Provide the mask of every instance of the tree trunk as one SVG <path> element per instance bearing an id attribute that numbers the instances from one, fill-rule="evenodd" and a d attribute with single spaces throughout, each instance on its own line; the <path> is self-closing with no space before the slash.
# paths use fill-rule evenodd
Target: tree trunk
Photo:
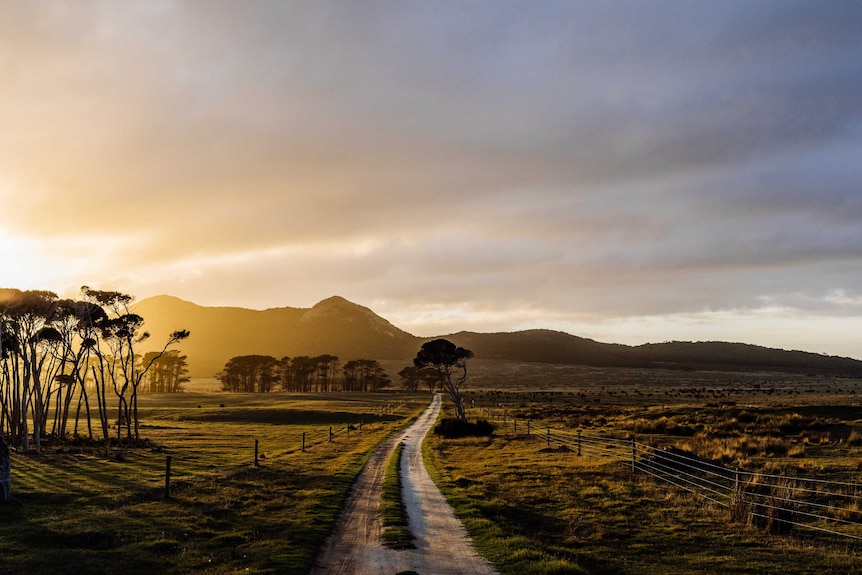
<path id="1" fill-rule="evenodd" d="M 0 437 L 0 503 L 8 502 L 11 498 L 11 467 L 9 450 L 7 444 L 1 435 Z"/>

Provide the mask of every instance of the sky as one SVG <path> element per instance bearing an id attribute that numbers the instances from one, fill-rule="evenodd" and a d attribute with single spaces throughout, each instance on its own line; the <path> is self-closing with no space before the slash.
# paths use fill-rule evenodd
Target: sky
<path id="1" fill-rule="evenodd" d="M 634 344 L 671 340 L 740 342 L 862 358 L 862 3 L 834 1 L 444 1 L 52 1 L 0 0 L 0 287 L 47 289 L 73 297 L 82 285 L 145 297 L 166 293 L 206 306 L 305 307 L 336 294 L 365 306 L 415 335 L 550 328 L 601 341 Z"/>

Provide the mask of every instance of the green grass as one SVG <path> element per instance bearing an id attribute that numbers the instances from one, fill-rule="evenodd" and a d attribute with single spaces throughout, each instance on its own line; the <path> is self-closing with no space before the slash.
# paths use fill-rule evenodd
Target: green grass
<path id="1" fill-rule="evenodd" d="M 352 483 L 376 444 L 416 416 L 427 404 L 427 396 L 386 395 L 264 396 L 185 394 L 181 396 L 141 396 L 142 435 L 150 439 L 149 447 L 112 450 L 109 455 L 88 449 L 33 455 L 12 454 L 13 502 L 0 508 L 0 573 L 39 573 L 150 574 L 155 572 L 258 573 L 304 574 L 334 526 Z M 164 499 L 165 456 L 172 456 L 172 498 Z M 253 466 L 254 440 L 260 441 L 260 467 Z M 306 432 L 306 452 L 302 451 L 302 432 Z M 329 425 L 333 425 L 333 442 L 329 441 Z"/>
<path id="2" fill-rule="evenodd" d="M 431 435 L 422 448 L 430 472 L 475 540 L 478 550 L 505 575 L 579 573 L 602 574 L 664 574 L 719 573 L 726 575 L 768 572 L 802 574 L 862 572 L 862 550 L 847 541 L 800 534 L 791 537 L 770 535 L 759 529 L 730 521 L 728 511 L 671 486 L 658 484 L 644 475 L 632 476 L 628 466 L 547 449 L 542 433 L 545 425 L 564 426 L 569 412 L 588 414 L 590 433 L 614 431 L 622 433 L 666 417 L 654 431 L 666 432 L 676 424 L 715 428 L 734 418 L 718 408 L 694 405 L 656 406 L 642 398 L 638 404 L 590 409 L 580 405 L 561 406 L 560 399 L 535 398 L 528 392 L 509 392 L 508 399 L 518 398 L 507 406 L 509 427 L 488 440 L 448 440 Z M 749 461 L 770 468 L 811 470 L 814 461 L 833 478 L 858 477 L 859 447 L 843 426 L 858 430 L 859 411 L 851 403 L 843 409 L 806 410 L 797 404 L 772 401 L 746 409 L 756 412 L 757 433 L 766 432 L 768 426 L 797 425 L 799 434 L 841 431 L 824 444 L 811 447 L 804 458 L 788 452 L 781 458 L 758 455 Z M 513 435 L 512 416 L 549 415 L 543 420 L 534 419 L 534 436 L 526 436 L 525 420 L 520 422 L 518 435 Z M 682 443 L 692 440 L 688 433 L 678 436 L 656 436 L 650 438 Z M 484 406 L 473 415 L 487 416 Z M 854 419 L 839 420 L 843 412 Z M 799 410 L 807 419 L 792 415 Z"/>
<path id="3" fill-rule="evenodd" d="M 656 484 L 643 477 L 632 478 L 627 467 L 617 464 L 596 465 L 593 461 L 568 454 L 542 452 L 543 443 L 537 438 L 494 438 L 487 442 L 445 440 L 435 437 L 427 442 L 426 457 L 434 469 L 433 474 L 473 537 L 480 552 L 497 566 L 502 574 L 615 573 L 650 574 L 725 573 L 851 573 L 862 569 L 862 557 L 857 553 L 847 553 L 844 544 L 816 546 L 803 542 L 770 536 L 757 530 L 728 522 L 727 514 L 685 494 Z"/>
<path id="4" fill-rule="evenodd" d="M 415 548 L 412 542 L 414 538 L 408 527 L 408 517 L 406 508 L 403 501 L 402 490 L 401 461 L 405 444 L 401 442 L 388 461 L 383 482 L 380 509 L 381 522 L 384 528 L 381 538 L 385 545 L 393 549 L 410 549 Z"/>

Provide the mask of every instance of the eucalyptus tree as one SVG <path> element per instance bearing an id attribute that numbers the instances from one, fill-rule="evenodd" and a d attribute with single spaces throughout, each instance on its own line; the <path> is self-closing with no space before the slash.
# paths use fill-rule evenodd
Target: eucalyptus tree
<path id="1" fill-rule="evenodd" d="M 106 402 L 102 400 L 104 389 L 98 386 L 99 380 L 94 376 L 90 377 L 90 371 L 98 362 L 96 351 L 99 349 L 99 327 L 107 318 L 107 314 L 101 306 L 91 301 L 77 300 L 67 300 L 62 304 L 64 312 L 58 328 L 63 337 L 68 364 L 63 371 L 73 378 L 75 383 L 69 386 L 78 391 L 78 398 L 75 414 L 74 434 L 78 435 L 78 426 L 83 408 L 89 438 L 93 438 L 88 381 L 92 383 L 97 395 L 97 411 L 104 441 L 109 438 Z M 66 406 L 67 419 L 70 406 Z"/>
<path id="2" fill-rule="evenodd" d="M 398 372 L 401 382 L 403 388 L 409 391 L 417 391 L 421 383 L 429 387 L 429 392 L 433 392 L 438 384 L 438 378 L 435 372 L 427 368 L 422 368 L 413 365 L 405 367 Z"/>
<path id="3" fill-rule="evenodd" d="M 375 391 L 379 390 L 388 385 L 391 381 L 385 370 L 377 360 L 363 359 L 357 359 L 346 362 L 342 370 L 343 376 L 343 389 L 346 391 L 358 391 L 362 392 Z"/>
<path id="4" fill-rule="evenodd" d="M 222 382 L 222 391 L 241 392 L 269 392 L 273 390 L 274 384 L 279 381 L 279 362 L 275 357 L 264 355 L 245 355 L 232 357 L 226 364 L 222 372 L 215 376 Z"/>
<path id="5" fill-rule="evenodd" d="M 167 351 L 163 356 L 157 358 L 158 352 L 147 352 L 140 362 L 145 365 L 153 359 L 153 364 L 144 381 L 142 391 L 154 393 L 178 393 L 182 391 L 182 384 L 189 382 L 187 356 L 182 354 L 177 349 Z"/>
<path id="6" fill-rule="evenodd" d="M 56 309 L 57 296 L 53 292 L 37 290 L 25 291 L 7 288 L 0 291 L 0 315 L 6 337 L 6 355 L 2 372 L 8 391 L 11 435 L 20 440 L 24 451 L 30 450 L 28 419 L 29 410 L 33 423 L 32 435 L 35 450 L 41 453 L 41 441 L 44 434 L 47 415 L 47 400 L 46 391 L 50 391 L 50 386 L 46 385 L 42 375 L 52 375 L 55 368 L 52 361 L 46 362 L 49 356 L 45 351 L 45 342 L 53 341 L 57 335 L 47 325 L 53 320 Z"/>
<path id="7" fill-rule="evenodd" d="M 311 358 L 315 366 L 315 391 L 326 392 L 331 391 L 336 374 L 339 361 L 339 357 L 331 355 L 326 354 Z"/>
<path id="8" fill-rule="evenodd" d="M 99 371 L 93 369 L 94 378 L 101 380 L 97 383 L 97 388 L 101 385 L 103 402 L 106 379 L 109 379 L 117 401 L 118 423 L 116 438 L 120 439 L 121 429 L 125 425 L 127 440 L 132 441 L 139 441 L 138 389 L 146 374 L 156 360 L 166 353 L 169 347 L 185 339 L 191 334 L 186 330 L 178 330 L 171 333 L 162 348 L 145 364 L 139 363 L 135 350 L 137 346 L 148 339 L 151 335 L 142 329 L 144 321 L 142 317 L 131 310 L 133 300 L 132 296 L 120 292 L 93 290 L 84 285 L 82 292 L 86 300 L 95 303 L 101 307 L 105 313 L 95 324 L 100 335 L 93 350 L 99 361 Z M 98 345 L 100 339 L 104 343 L 106 350 Z"/>
<path id="9" fill-rule="evenodd" d="M 13 422 L 17 422 L 17 411 L 21 407 L 14 394 L 14 387 L 12 370 L 10 364 L 17 351 L 17 340 L 9 327 L 4 311 L 7 305 L 0 291 L 0 436 L 7 434 L 14 436 L 16 427 Z"/>
<path id="10" fill-rule="evenodd" d="M 467 420 L 460 389 L 467 379 L 467 360 L 473 357 L 473 351 L 460 347 L 445 339 L 436 339 L 422 345 L 414 361 L 414 366 L 418 368 L 428 368 L 435 374 L 439 383 L 447 393 L 456 407 L 457 417 L 465 423 Z"/>
<path id="11" fill-rule="evenodd" d="M 290 389 L 285 390 L 306 393 L 311 391 L 312 380 L 316 370 L 316 365 L 313 359 L 308 356 L 296 356 L 290 360 L 288 371 L 288 378 L 290 382 Z"/>

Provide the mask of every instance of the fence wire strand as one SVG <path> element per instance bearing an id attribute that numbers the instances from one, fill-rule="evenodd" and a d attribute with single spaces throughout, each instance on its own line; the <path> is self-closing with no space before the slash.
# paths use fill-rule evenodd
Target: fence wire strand
<path id="1" fill-rule="evenodd" d="M 592 435 L 547 427 L 547 432 L 533 432 L 538 439 L 546 439 L 549 446 L 553 442 L 581 455 L 631 464 L 633 470 L 700 497 L 724 508 L 729 508 L 738 503 L 745 506 L 748 517 L 784 523 L 792 526 L 861 541 L 862 536 L 823 526 L 828 525 L 862 528 L 862 522 L 824 514 L 848 514 L 862 517 L 862 510 L 832 505 L 833 500 L 846 501 L 848 506 L 862 500 L 862 484 L 766 473 L 725 467 L 712 461 L 638 442 L 632 438 Z M 518 421 L 511 418 L 508 423 L 516 433 Z M 786 517 L 775 517 L 782 512 Z"/>

